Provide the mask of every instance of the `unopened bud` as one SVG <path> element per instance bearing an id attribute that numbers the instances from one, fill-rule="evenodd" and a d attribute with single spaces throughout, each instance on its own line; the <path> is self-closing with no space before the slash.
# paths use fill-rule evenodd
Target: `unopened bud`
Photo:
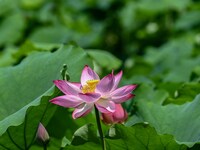
<path id="1" fill-rule="evenodd" d="M 41 124 L 43 123 L 39 123 L 37 134 L 37 138 L 43 142 L 44 143 L 48 143 L 49 139 L 49 135 L 47 131 L 43 125 Z"/>
<path id="2" fill-rule="evenodd" d="M 115 105 L 116 109 L 115 112 L 111 113 L 102 113 L 102 121 L 106 124 L 111 124 L 122 123 L 127 120 L 128 116 L 127 112 L 125 111 L 121 105 L 122 104 L 117 104 Z"/>

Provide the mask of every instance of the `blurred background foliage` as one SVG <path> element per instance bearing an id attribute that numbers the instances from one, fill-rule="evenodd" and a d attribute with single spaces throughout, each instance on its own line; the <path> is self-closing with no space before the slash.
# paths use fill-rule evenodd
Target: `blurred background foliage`
<path id="1" fill-rule="evenodd" d="M 0 65 L 4 66 L 17 63 L 17 60 L 20 55 L 27 55 L 29 50 L 25 47 L 26 50 L 22 50 L 22 46 L 27 45 L 33 49 L 42 50 L 40 46 L 46 44 L 67 43 L 71 41 L 75 42 L 80 46 L 86 49 L 92 49 L 96 48 L 109 51 L 120 59 L 125 62 L 125 67 L 131 68 L 136 62 L 149 68 L 150 66 L 154 67 L 155 71 L 167 71 L 174 63 L 178 64 L 182 64 L 182 58 L 195 58 L 198 62 L 197 54 L 199 54 L 200 38 L 200 31 L 199 27 L 200 21 L 199 17 L 200 13 L 200 2 L 193 0 L 163 0 L 159 1 L 155 0 L 84 0 L 37 0 L 33 1 L 27 0 L 0 0 L 0 44 L 1 56 Z M 137 71 L 141 73 L 148 72 L 150 69 L 142 69 Z M 22 51 L 21 54 L 16 56 L 16 51 Z M 195 62 L 188 63 L 194 67 Z M 155 65 L 161 68 L 161 70 L 156 68 Z M 170 80 L 171 74 L 166 80 Z"/>
<path id="2" fill-rule="evenodd" d="M 128 82 L 151 82 L 157 85 L 161 82 L 180 82 L 199 81 L 200 71 L 200 17 L 200 2 L 196 0 L 163 0 L 159 1 L 155 0 L 82 0 L 37 0 L 33 1 L 27 0 L 0 0 L 0 66 L 3 67 L 18 64 L 28 55 L 33 51 L 43 51 L 47 50 L 54 51 L 62 43 L 74 43 L 87 50 L 89 55 L 95 60 L 96 69 L 103 74 L 113 69 L 118 69 L 123 68 Z M 160 86 L 163 88 L 167 86 Z"/>
<path id="3" fill-rule="evenodd" d="M 155 75 L 161 80 L 168 81 L 183 81 L 196 80 L 195 76 L 200 74 L 198 65 L 200 62 L 199 54 L 200 40 L 200 21 L 199 17 L 200 13 L 200 2 L 193 0 L 164 0 L 160 1 L 154 0 L 127 0 L 123 1 L 117 0 L 64 0 L 38 0 L 34 1 L 26 0 L 0 0 L 0 66 L 7 66 L 17 64 L 32 51 L 37 50 L 52 50 L 56 44 L 74 42 L 81 47 L 88 49 L 102 49 L 110 52 L 124 62 L 123 66 L 128 77 L 133 75 L 132 70 L 134 74 Z M 192 71 L 194 75 L 190 77 Z"/>
<path id="4" fill-rule="evenodd" d="M 109 72 L 113 69 L 117 70 L 122 69 L 125 71 L 121 85 L 135 83 L 140 85 L 136 91 L 136 96 L 135 101 L 128 101 L 124 106 L 132 117 L 126 124 L 131 126 L 137 122 L 148 121 L 151 123 L 151 119 L 144 110 L 155 110 L 149 106 L 155 105 L 155 109 L 159 105 L 159 108 L 170 103 L 182 105 L 186 102 L 193 101 L 196 95 L 199 94 L 200 68 L 200 1 L 196 0 L 96 0 L 0 0 L 0 68 L 17 65 L 26 57 L 36 51 L 49 51 L 54 52 L 62 44 L 73 43 L 78 45 L 86 50 L 88 55 L 94 60 L 94 65 L 96 70 L 103 75 Z M 161 122 L 166 111 L 169 116 L 165 123 L 170 122 L 170 117 L 174 115 L 171 109 L 176 113 L 176 105 L 170 105 L 163 113 L 158 120 Z M 182 134 L 178 135 L 169 129 L 167 133 L 171 134 L 181 141 L 191 142 L 197 139 L 181 139 Z M 149 99 L 154 100 L 155 104 L 144 106 L 141 101 L 149 102 Z M 91 116 L 79 122 L 77 127 L 84 124 Z M 190 122 L 188 116 L 187 119 L 183 118 L 180 124 Z M 156 123 L 152 123 L 155 128 L 162 133 L 166 131 L 156 127 Z M 47 126 L 51 127 L 56 115 Z M 191 131 L 183 133 L 186 137 Z M 191 112 L 192 115 L 196 114 L 197 107 L 195 111 Z M 74 132 L 68 130 L 70 133 L 68 139 Z M 65 123 L 60 122 L 60 126 L 65 126 Z M 58 114 L 67 110 L 62 110 L 57 112 Z M 189 110 L 194 110 L 191 105 Z M 198 129 L 194 127 L 194 133 Z M 182 107 L 186 110 L 187 105 Z M 68 112 L 69 117 L 71 113 Z M 197 125 L 200 124 L 198 120 Z M 173 129 L 177 127 L 172 126 Z"/>

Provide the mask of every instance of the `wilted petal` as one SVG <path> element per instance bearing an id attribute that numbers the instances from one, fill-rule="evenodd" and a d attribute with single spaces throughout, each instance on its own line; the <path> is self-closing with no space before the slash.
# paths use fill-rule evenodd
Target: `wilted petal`
<path id="1" fill-rule="evenodd" d="M 109 93 L 113 87 L 114 83 L 114 75 L 112 74 L 110 74 L 106 76 L 101 80 L 100 81 L 97 85 L 96 87 L 96 91 L 102 94 L 103 95 Z"/>
<path id="2" fill-rule="evenodd" d="M 88 66 L 86 65 L 83 70 L 82 73 L 81 78 L 81 82 L 82 86 L 85 85 L 87 84 L 85 83 L 89 80 L 99 80 L 99 76 Z"/>
<path id="3" fill-rule="evenodd" d="M 70 107 L 74 107 L 72 108 L 76 107 L 82 103 L 83 103 L 81 100 L 78 96 L 70 95 L 63 95 L 65 96 L 60 96 L 55 98 L 49 101 L 52 103 L 60 106 L 61 106 L 69 108 Z"/>
<path id="4" fill-rule="evenodd" d="M 118 104 L 126 101 L 129 99 L 133 98 L 134 96 L 134 94 L 126 94 L 128 95 L 116 96 L 112 96 L 111 99 L 114 103 Z"/>
<path id="5" fill-rule="evenodd" d="M 94 105 L 93 103 L 89 104 L 83 103 L 85 104 L 82 104 L 74 110 L 72 115 L 73 119 L 78 119 L 76 118 L 82 117 L 88 114 L 92 109 Z"/>
<path id="6" fill-rule="evenodd" d="M 122 76 L 123 72 L 121 70 L 119 73 L 114 76 L 114 85 L 112 89 L 113 90 L 115 90 L 117 88 Z"/>
<path id="7" fill-rule="evenodd" d="M 79 83 L 67 82 L 69 81 L 63 80 L 54 80 L 54 84 L 65 94 L 76 95 L 80 92 L 81 92 L 80 87 L 81 89 L 81 84 Z"/>
<path id="8" fill-rule="evenodd" d="M 91 103 L 96 101 L 102 96 L 98 93 L 90 93 L 82 94 L 84 93 L 79 93 L 79 98 L 80 96 L 81 100 L 87 103 Z"/>
<path id="9" fill-rule="evenodd" d="M 95 104 L 95 105 L 100 112 L 103 113 L 108 113 L 116 111 L 115 110 L 115 103 L 112 101 L 107 100 L 103 99 L 98 100 Z"/>
<path id="10" fill-rule="evenodd" d="M 136 87 L 136 85 L 126 85 L 128 86 L 124 86 L 113 91 L 110 95 L 113 96 L 118 97 L 119 96 L 123 96 L 128 94 L 132 92 Z"/>

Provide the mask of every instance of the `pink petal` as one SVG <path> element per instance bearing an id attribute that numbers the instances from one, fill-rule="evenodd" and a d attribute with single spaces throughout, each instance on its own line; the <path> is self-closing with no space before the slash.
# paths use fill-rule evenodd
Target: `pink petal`
<path id="1" fill-rule="evenodd" d="M 110 92 L 114 85 L 114 75 L 112 74 L 110 74 L 106 76 L 101 80 L 100 81 L 97 85 L 96 87 L 96 91 L 102 94 L 102 95 L 106 95 L 105 94 Z"/>
<path id="2" fill-rule="evenodd" d="M 102 121 L 107 124 L 122 123 L 127 119 L 128 115 L 126 111 L 127 110 L 124 110 L 122 106 L 120 105 L 122 104 L 116 104 L 115 107 L 115 112 L 111 113 L 102 113 Z"/>
<path id="3" fill-rule="evenodd" d="M 81 93 L 80 86 L 81 88 L 81 84 L 79 83 L 77 83 L 69 82 L 65 80 L 55 80 L 53 81 L 56 86 L 65 94 L 73 95 L 77 95 L 80 91 Z"/>
<path id="4" fill-rule="evenodd" d="M 87 84 L 85 83 L 89 80 L 100 80 L 98 75 L 88 66 L 86 65 L 83 70 L 82 73 L 81 78 L 81 82 L 82 86 L 85 85 Z"/>
<path id="5" fill-rule="evenodd" d="M 86 115 L 90 112 L 91 112 L 92 109 L 94 105 L 93 103 L 89 104 L 84 103 L 84 104 L 81 105 L 74 110 L 72 115 L 73 119 L 76 119 L 82 117 Z"/>
<path id="6" fill-rule="evenodd" d="M 114 103 L 118 104 L 126 101 L 129 99 L 130 99 L 136 95 L 132 94 L 128 94 L 126 95 L 116 96 L 112 96 L 111 99 Z"/>
<path id="7" fill-rule="evenodd" d="M 122 76 L 123 72 L 122 70 L 117 74 L 116 74 L 114 78 L 115 78 L 114 81 L 114 85 L 112 90 L 115 90 L 117 88 Z"/>
<path id="8" fill-rule="evenodd" d="M 67 108 L 70 107 L 75 107 L 79 106 L 82 102 L 83 103 L 79 97 L 78 96 L 70 95 L 63 95 L 65 96 L 60 96 L 55 98 L 49 101 L 52 103 L 60 106 L 67 107 Z"/>
<path id="9" fill-rule="evenodd" d="M 95 103 L 95 105 L 100 112 L 103 113 L 108 113 L 116 111 L 115 110 L 115 103 L 112 101 L 107 100 L 103 99 L 99 100 Z"/>
<path id="10" fill-rule="evenodd" d="M 124 86 L 115 90 L 110 94 L 112 98 L 112 96 L 118 97 L 119 96 L 123 96 L 128 94 L 132 92 L 137 86 L 138 85 L 128 85 Z"/>
<path id="11" fill-rule="evenodd" d="M 84 93 L 79 93 L 79 96 L 82 100 L 83 101 L 87 103 L 92 103 L 98 100 L 101 96 L 99 93 L 90 93 L 82 94 Z"/>
<path id="12" fill-rule="evenodd" d="M 128 115 L 126 111 L 125 111 L 121 105 L 122 104 L 117 104 L 115 105 L 116 109 L 116 110 L 113 114 L 113 120 L 114 118 L 115 122 L 120 122 L 118 123 L 123 122 L 127 119 Z"/>

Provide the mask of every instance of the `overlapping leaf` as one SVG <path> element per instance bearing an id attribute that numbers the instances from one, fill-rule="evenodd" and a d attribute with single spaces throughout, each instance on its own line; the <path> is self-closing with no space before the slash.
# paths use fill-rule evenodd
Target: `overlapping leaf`
<path id="1" fill-rule="evenodd" d="M 122 125 L 118 125 L 112 129 L 114 133 L 111 137 L 108 135 L 105 140 L 106 140 L 106 144 L 107 150 L 125 150 L 129 149 L 134 150 L 157 150 L 174 149 L 186 150 L 186 146 L 177 144 L 174 140 L 172 136 L 168 135 L 160 135 L 156 133 L 155 129 L 145 124 L 138 124 L 131 127 L 126 127 Z M 75 137 L 74 141 L 78 142 L 80 144 L 76 145 L 73 144 L 64 148 L 67 150 L 75 149 L 79 150 L 85 150 L 90 148 L 92 149 L 95 145 L 95 149 L 101 149 L 101 145 L 95 137 L 96 133 L 93 126 L 91 125 L 92 124 L 81 127 L 75 135 Z M 84 142 L 82 143 L 82 145 L 80 141 Z"/>
<path id="2" fill-rule="evenodd" d="M 193 101 L 185 103 L 181 105 L 167 104 L 169 105 L 163 106 L 162 107 L 162 103 L 168 96 L 168 94 L 164 91 L 159 90 L 155 91 L 151 87 L 142 85 L 138 93 L 138 97 L 136 97 L 137 105 L 138 110 L 143 119 L 148 122 L 153 126 L 154 126 L 158 133 L 166 134 L 170 134 L 173 135 L 178 142 L 181 143 L 188 144 L 186 145 L 191 146 L 196 143 L 200 142 L 200 132 L 199 128 L 200 124 L 199 118 L 200 114 L 200 95 L 197 95 L 193 100 Z M 148 92 L 148 96 L 144 96 L 144 94 L 147 94 Z"/>
<path id="3" fill-rule="evenodd" d="M 52 81 L 60 78 L 60 70 L 62 69 L 62 65 L 66 63 L 69 68 L 68 71 L 70 75 L 72 81 L 78 80 L 82 69 L 85 64 L 91 65 L 91 62 L 86 53 L 80 48 L 69 45 L 70 46 L 62 46 L 60 49 L 53 53 L 49 52 L 36 52 L 26 59 L 20 64 L 14 67 L 4 68 L 0 69 L 0 96 L 0 102 L 2 107 L 0 109 L 1 114 L 0 115 L 0 135 L 1 135 L 0 139 L 1 147 L 5 149 L 7 148 L 14 149 L 19 149 L 19 145 L 23 149 L 27 148 L 31 145 L 34 140 L 35 135 L 39 121 L 44 121 L 45 124 L 51 117 L 53 112 L 46 114 L 46 111 L 50 110 L 48 101 L 51 97 L 44 97 L 45 95 L 49 96 L 53 94 L 53 90 L 48 91 L 53 85 Z"/>

